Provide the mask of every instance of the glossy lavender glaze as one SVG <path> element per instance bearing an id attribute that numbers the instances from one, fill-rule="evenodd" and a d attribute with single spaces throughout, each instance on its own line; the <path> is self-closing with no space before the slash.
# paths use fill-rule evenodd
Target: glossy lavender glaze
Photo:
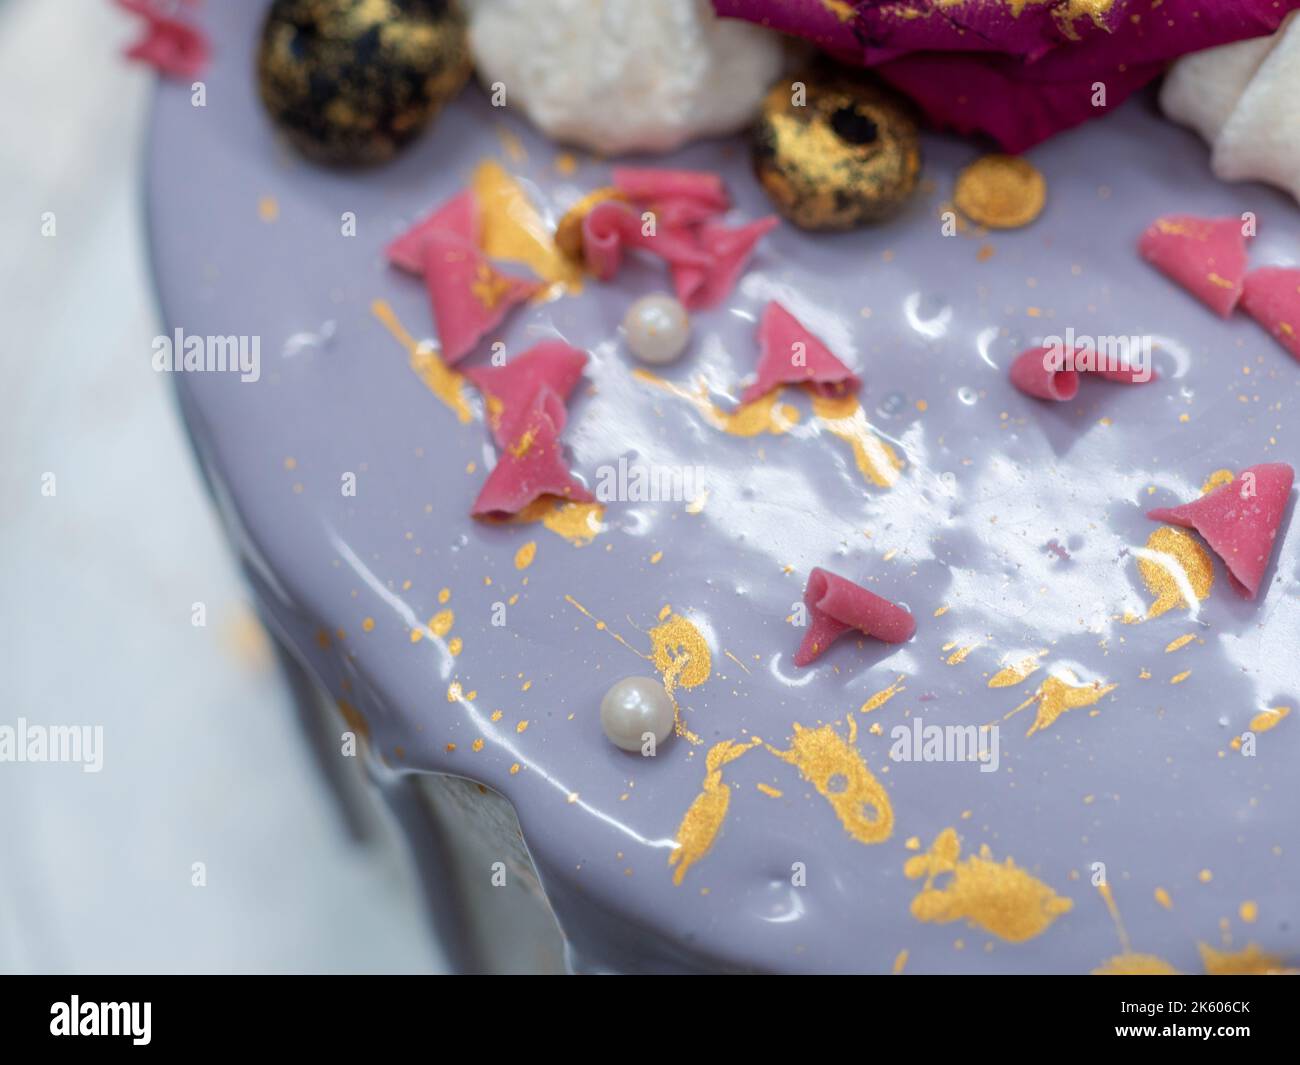
<path id="1" fill-rule="evenodd" d="M 603 532 L 580 548 L 538 525 L 487 527 L 466 516 L 494 452 L 479 417 L 465 425 L 424 386 L 370 305 L 383 297 L 415 336 L 434 335 L 423 286 L 386 268 L 380 249 L 404 225 L 463 185 L 482 158 L 496 158 L 520 179 L 550 221 L 582 192 L 606 182 L 607 165 L 586 160 L 568 177 L 555 169 L 556 150 L 470 89 L 398 162 L 377 171 L 327 172 L 298 161 L 276 142 L 256 102 L 251 65 L 260 5 L 241 2 L 203 10 L 216 55 L 200 110 L 185 85 L 160 87 L 149 155 L 149 204 L 156 275 L 167 331 L 262 337 L 262 379 L 253 385 L 222 374 L 177 375 L 178 392 L 207 476 L 268 614 L 326 685 L 364 712 L 386 769 L 454 773 L 487 783 L 513 801 L 546 890 L 584 966 L 624 969 L 738 968 L 888 972 L 906 950 L 905 972 L 1087 972 L 1122 950 L 1120 934 L 1090 876 L 1103 861 L 1134 952 L 1157 955 L 1183 972 L 1204 971 L 1197 943 L 1259 946 L 1294 963 L 1300 956 L 1299 719 L 1260 735 L 1253 759 L 1229 746 L 1260 710 L 1300 701 L 1300 538 L 1290 514 L 1259 602 L 1236 598 L 1221 569 L 1201 606 L 1126 625 L 1150 604 L 1132 555 L 1153 530 L 1146 507 L 1193 497 L 1212 470 L 1300 458 L 1289 421 L 1300 394 L 1300 366 L 1243 315 L 1222 323 L 1136 258 L 1134 240 L 1159 213 L 1258 214 L 1253 263 L 1296 262 L 1300 215 L 1277 193 L 1213 181 L 1196 138 L 1160 121 L 1140 102 L 1032 153 L 1049 184 L 1048 209 L 1028 230 L 941 236 L 941 205 L 973 147 L 953 139 L 926 138 L 925 189 L 897 221 L 843 236 L 809 236 L 785 225 L 768 238 L 726 306 L 696 316 L 691 348 L 664 376 L 687 386 L 702 375 L 720 406 L 731 407 L 755 361 L 754 320 L 766 299 L 780 298 L 863 376 L 866 417 L 906 464 L 891 487 L 872 485 L 800 395 L 782 397 L 802 413 L 789 433 L 739 438 L 709 426 L 696 408 L 633 376 L 616 328 L 634 297 L 667 286 L 656 264 L 631 264 L 614 283 L 520 311 L 500 334 L 512 352 L 554 334 L 592 353 L 565 435 L 574 470 L 587 478 L 620 458 L 705 469 L 709 500 L 695 515 L 678 503 L 610 503 Z M 884 843 L 857 842 L 798 769 L 760 746 L 722 770 L 730 808 L 712 847 L 676 885 L 668 861 L 681 819 L 705 782 L 705 752 L 727 738 L 789 750 L 794 722 L 847 734 L 853 716 L 860 755 L 888 793 L 896 824 Z M 903 866 L 948 826 L 961 835 L 963 860 L 985 843 L 1074 904 L 1039 935 L 1017 944 L 967 924 L 920 922 L 908 909 L 923 886 Z M 654 671 L 643 654 L 665 603 L 694 623 L 711 645 L 712 676 L 679 696 L 684 720 L 704 744 L 671 739 L 652 760 L 614 750 L 599 727 L 600 695 L 620 676 Z M 1069 325 L 1082 334 L 1155 334 L 1160 381 L 1139 389 L 1087 381 L 1076 403 L 1050 407 L 1012 391 L 1004 369 L 1022 348 Z M 804 672 L 789 664 L 800 635 L 786 620 L 812 566 L 823 565 L 907 605 L 919 618 L 916 638 L 899 648 L 844 640 Z M 889 762 L 890 729 L 917 716 L 932 724 L 1001 724 L 1001 769 L 984 775 L 973 764 Z M 744 219 L 768 212 L 739 140 L 697 145 L 660 162 L 722 171 Z M 1053 670 L 1118 687 L 1027 737 L 1034 707 L 1003 720 Z M 1044 648 L 1043 669 L 1018 686 L 987 686 L 1002 665 Z M 450 607 L 453 632 L 412 642 L 409 631 Z M 857 708 L 902 675 L 903 691 L 867 714 Z M 493 605 L 518 594 L 501 628 L 491 625 Z M 522 142 L 526 160 L 503 150 L 502 127 Z M 535 540 L 536 561 L 519 571 L 515 552 Z M 356 212 L 357 236 L 340 235 L 342 213 Z M 279 204 L 274 223 L 258 217 L 265 197 Z M 358 476 L 355 499 L 339 491 L 347 471 Z M 793 863 L 806 866 L 806 887 L 791 886 Z M 608 624 L 600 631 L 566 596 Z"/>

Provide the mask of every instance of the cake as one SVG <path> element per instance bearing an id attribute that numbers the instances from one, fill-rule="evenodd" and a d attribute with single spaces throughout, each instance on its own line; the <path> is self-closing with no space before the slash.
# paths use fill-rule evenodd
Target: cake
<path id="1" fill-rule="evenodd" d="M 1216 181 L 1197 138 L 1163 120 L 1146 95 L 1031 152 L 1048 194 L 1033 226 L 1000 232 L 952 221 L 952 183 L 977 152 L 965 139 L 925 132 L 920 190 L 893 219 L 838 234 L 784 224 L 764 236 L 721 305 L 691 313 L 691 342 L 680 361 L 652 368 L 629 357 L 619 326 L 633 300 L 670 288 L 662 263 L 631 257 L 608 282 L 587 276 L 553 245 L 552 231 L 573 203 L 610 183 L 611 162 L 562 149 L 472 85 L 403 154 L 379 169 L 329 170 L 301 160 L 275 136 L 251 75 L 264 12 L 255 4 L 210 4 L 200 18 L 213 47 L 201 109 L 184 83 L 159 88 L 148 147 L 149 232 L 165 337 L 245 338 L 246 372 L 175 372 L 176 391 L 196 452 L 269 627 L 337 706 L 341 757 L 350 736 L 381 793 L 446 776 L 462 815 L 506 827 L 479 842 L 473 883 L 486 893 L 502 878 L 554 910 L 575 971 L 1037 973 L 1274 971 L 1299 958 L 1296 723 L 1285 718 L 1300 696 L 1300 540 L 1285 517 L 1257 598 L 1234 595 L 1222 564 L 1194 533 L 1149 518 L 1258 463 L 1296 463 L 1297 361 L 1244 314 L 1220 318 L 1138 256 L 1138 239 L 1158 216 L 1256 217 L 1251 265 L 1295 265 L 1300 213 L 1279 191 Z M 589 356 L 561 436 L 569 468 L 587 486 L 614 470 L 614 500 L 548 501 L 509 521 L 470 516 L 497 455 L 480 395 L 460 371 L 489 364 L 485 347 L 452 368 L 439 359 L 426 288 L 388 263 L 384 250 L 412 224 L 468 187 L 484 211 L 483 251 L 548 287 L 492 332 L 510 356 L 558 338 Z M 1152 338 L 1155 379 L 1139 387 L 1089 381 L 1068 404 L 1021 394 L 1007 376 L 1018 354 L 1065 330 Z M 837 399 L 789 387 L 739 406 L 758 364 L 757 323 L 776 300 L 861 378 L 861 390 Z M 899 644 L 848 634 L 800 668 L 805 583 L 816 569 L 842 577 L 908 611 L 916 633 Z M 600 704 L 610 686 L 629 675 L 663 679 L 680 725 L 650 758 L 618 749 L 601 729 Z M 651 165 L 720 175 L 737 225 L 772 214 L 742 136 L 691 143 Z M 638 498 L 629 480 L 638 466 L 693 473 L 698 483 L 675 498 Z"/>

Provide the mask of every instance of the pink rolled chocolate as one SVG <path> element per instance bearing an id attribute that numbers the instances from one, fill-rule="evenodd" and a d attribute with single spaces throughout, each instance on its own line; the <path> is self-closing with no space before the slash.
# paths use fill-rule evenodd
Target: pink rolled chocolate
<path id="1" fill-rule="evenodd" d="M 1148 518 L 1196 530 L 1223 561 L 1228 571 L 1230 585 L 1245 598 L 1254 599 L 1265 575 L 1287 506 L 1294 478 L 1293 468 L 1284 462 L 1251 466 L 1233 480 L 1189 503 L 1171 508 L 1157 508 L 1147 512 Z"/>
<path id="2" fill-rule="evenodd" d="M 1012 364 L 1009 371 L 1011 383 L 1022 392 L 1036 398 L 1061 402 L 1072 400 L 1079 390 L 1079 374 L 1075 371 L 1057 367 L 1053 360 L 1051 349 L 1044 347 L 1035 347 L 1024 351 Z"/>
<path id="3" fill-rule="evenodd" d="M 605 201 L 592 208 L 582 221 L 583 253 L 587 265 L 599 280 L 610 280 L 618 271 L 622 262 L 624 248 L 633 247 L 648 250 L 673 266 L 690 265 L 707 269 L 711 258 L 696 242 L 688 231 L 661 227 L 656 219 L 653 232 L 646 232 L 641 215 L 628 205 L 615 201 Z"/>
<path id="4" fill-rule="evenodd" d="M 809 624 L 793 660 L 795 667 L 803 667 L 815 661 L 838 639 L 847 632 L 856 631 L 888 643 L 905 642 L 914 635 L 916 627 L 915 619 L 907 610 L 849 580 L 817 567 L 810 572 L 803 599 L 809 611 Z"/>

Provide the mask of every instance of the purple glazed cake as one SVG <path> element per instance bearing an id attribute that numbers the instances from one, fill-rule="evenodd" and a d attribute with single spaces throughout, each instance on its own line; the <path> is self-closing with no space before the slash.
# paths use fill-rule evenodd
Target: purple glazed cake
<path id="1" fill-rule="evenodd" d="M 1223 563 L 1196 533 L 1147 518 L 1261 463 L 1296 463 L 1300 364 L 1245 314 L 1221 319 L 1138 256 L 1138 238 L 1161 215 L 1256 218 L 1250 266 L 1297 266 L 1300 211 L 1281 191 L 1215 180 L 1199 139 L 1162 119 L 1145 94 L 1029 152 L 1048 190 L 1042 214 L 1027 228 L 988 231 L 952 213 L 954 181 L 979 150 L 953 135 L 922 133 L 920 187 L 891 219 L 844 232 L 811 232 L 785 222 L 764 236 L 721 304 L 692 312 L 686 353 L 661 367 L 633 359 L 620 325 L 634 300 L 670 288 L 662 262 L 631 256 L 608 282 L 583 273 L 550 239 L 569 207 L 609 183 L 616 163 L 561 148 L 471 84 L 405 152 L 379 169 L 325 169 L 299 158 L 277 136 L 260 103 L 253 68 L 265 9 L 210 3 L 200 16 L 213 48 L 202 109 L 186 84 L 161 85 L 152 122 L 147 184 L 153 260 L 165 335 L 257 338 L 259 373 L 176 373 L 179 400 L 205 474 L 274 636 L 337 707 L 329 757 L 349 743 L 415 838 L 425 822 L 409 814 L 412 782 L 463 778 L 435 801 L 480 833 L 465 882 L 485 894 L 503 880 L 555 915 L 574 971 L 812 971 L 890 973 L 1265 972 L 1300 960 L 1299 724 L 1285 717 L 1300 697 L 1300 543 L 1288 505 L 1257 597 L 1236 595 Z M 483 399 L 461 372 L 488 364 L 496 340 L 510 356 L 556 338 L 588 354 L 561 436 L 567 467 L 592 492 L 612 472 L 615 489 L 590 503 L 549 499 L 504 522 L 469 516 L 497 456 Z M 456 367 L 442 363 L 425 285 L 388 264 L 387 245 L 467 186 L 483 211 L 481 248 L 505 269 L 546 283 Z M 1088 380 L 1071 403 L 1049 403 L 1018 392 L 1007 373 L 1019 353 L 1069 329 L 1081 334 L 1151 337 L 1155 379 L 1139 387 Z M 862 382 L 838 398 L 791 386 L 741 406 L 758 364 L 758 321 L 771 300 L 789 308 Z M 822 567 L 911 612 L 916 634 L 899 644 L 851 634 L 797 668 L 808 574 Z M 648 757 L 618 749 L 602 729 L 601 699 L 629 675 L 655 679 L 676 705 L 676 731 Z M 637 164 L 720 175 L 730 195 L 729 225 L 772 214 L 743 135 L 698 141 Z M 682 492 L 637 491 L 637 469 L 668 470 L 693 482 Z"/>

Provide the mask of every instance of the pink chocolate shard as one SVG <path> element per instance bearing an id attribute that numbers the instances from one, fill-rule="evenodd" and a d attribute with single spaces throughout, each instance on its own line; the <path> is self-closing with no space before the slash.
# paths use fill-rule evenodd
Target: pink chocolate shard
<path id="1" fill-rule="evenodd" d="M 422 275 L 424 267 L 424 246 L 430 234 L 436 231 L 446 231 L 473 245 L 478 245 L 479 223 L 477 202 L 471 189 L 465 189 L 441 205 L 392 241 L 384 251 L 390 263 L 416 276 Z"/>
<path id="2" fill-rule="evenodd" d="M 640 214 L 626 204 L 607 200 L 591 209 L 582 221 L 583 252 L 587 265 L 599 280 L 610 280 L 621 266 L 624 247 L 639 247 L 652 252 L 671 264 L 692 264 L 707 268 L 710 261 L 708 254 L 697 246 L 688 232 L 661 227 L 657 219 L 653 233 L 645 232 Z"/>
<path id="3" fill-rule="evenodd" d="M 648 168 L 615 167 L 612 172 L 613 185 L 628 198 L 640 204 L 670 203 L 688 201 L 696 204 L 711 215 L 726 211 L 730 205 L 730 200 L 721 176 L 713 172 Z"/>
<path id="4" fill-rule="evenodd" d="M 467 356 L 487 333 L 501 323 L 511 308 L 541 290 L 541 283 L 510 276 L 497 271 L 474 245 L 445 230 L 434 230 L 427 235 L 424 246 L 424 278 L 431 302 L 443 361 L 450 366 Z"/>
<path id="5" fill-rule="evenodd" d="M 593 496 L 570 473 L 563 458 L 554 413 L 563 409 L 563 401 L 548 388 L 542 388 L 525 418 L 518 420 L 516 437 L 501 452 L 472 507 L 471 514 L 475 517 L 505 518 L 518 513 L 538 498 L 548 495 L 575 502 L 593 502 Z"/>
<path id="6" fill-rule="evenodd" d="M 1156 220 L 1142 235 L 1139 241 L 1140 254 L 1170 278 L 1185 288 L 1222 317 L 1227 317 L 1241 298 L 1247 263 L 1246 239 L 1241 218 L 1206 219 L 1188 215 L 1171 215 Z"/>
<path id="7" fill-rule="evenodd" d="M 1265 267 L 1253 271 L 1246 276 L 1240 306 L 1281 343 L 1293 357 L 1300 359 L 1300 268 Z"/>
<path id="8" fill-rule="evenodd" d="M 861 386 L 861 380 L 814 335 L 788 311 L 776 301 L 770 301 L 765 307 L 759 326 L 760 357 L 756 381 L 742 392 L 742 403 L 749 403 L 783 384 L 806 384 L 819 394 L 834 397 L 857 391 Z"/>
<path id="9" fill-rule="evenodd" d="M 150 0 L 117 0 L 118 6 L 145 19 L 145 34 L 125 52 L 126 58 L 148 64 L 164 75 L 184 79 L 198 76 L 205 68 L 210 58 L 210 46 L 204 33 L 195 26 L 166 14 L 162 6 Z"/>
<path id="10" fill-rule="evenodd" d="M 496 443 L 504 449 L 520 434 L 520 419 L 528 417 L 539 394 L 548 394 L 558 401 L 549 414 L 557 432 L 562 431 L 567 419 L 565 404 L 581 378 L 588 355 L 559 339 L 541 342 L 503 366 L 472 367 L 463 372 L 483 394 L 487 408 L 487 422 Z"/>
<path id="11" fill-rule="evenodd" d="M 1146 513 L 1151 519 L 1193 529 L 1201 535 L 1227 567 L 1230 584 L 1241 596 L 1255 598 L 1267 569 L 1293 484 L 1294 470 L 1285 462 L 1251 466 L 1231 482 L 1189 503 L 1174 508 L 1157 508 Z"/>
<path id="12" fill-rule="evenodd" d="M 1011 365 L 1009 374 L 1012 384 L 1022 392 L 1035 398 L 1063 402 L 1072 400 L 1079 390 L 1079 375 L 1076 371 L 1056 368 L 1052 364 L 1049 348 L 1036 347 L 1024 351 Z"/>
<path id="13" fill-rule="evenodd" d="M 856 630 L 888 643 L 904 642 L 914 636 L 916 625 L 913 615 L 903 608 L 846 579 L 816 567 L 810 573 L 803 600 L 810 613 L 810 622 L 793 662 L 796 667 L 806 666 L 816 660 L 838 637 L 851 630 Z"/>
<path id="14" fill-rule="evenodd" d="M 778 225 L 779 220 L 773 215 L 736 227 L 728 227 L 715 222 L 706 222 L 699 227 L 696 236 L 698 246 L 707 253 L 708 259 L 706 264 L 684 263 L 673 265 L 674 287 L 678 298 L 687 310 L 698 310 L 716 306 L 731 292 L 760 239 Z"/>

